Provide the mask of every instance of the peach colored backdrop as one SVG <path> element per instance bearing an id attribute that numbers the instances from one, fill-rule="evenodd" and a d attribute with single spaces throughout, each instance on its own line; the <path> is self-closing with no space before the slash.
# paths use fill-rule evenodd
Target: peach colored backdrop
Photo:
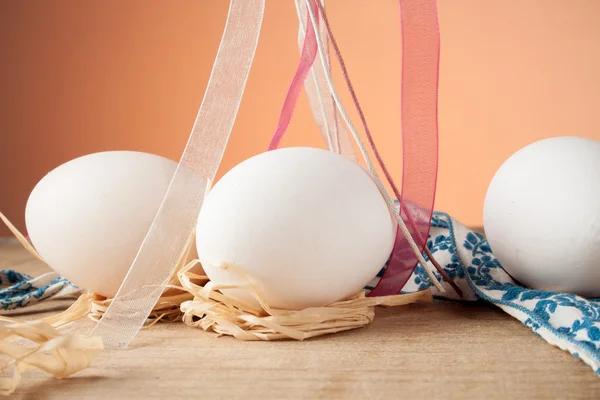
<path id="1" fill-rule="evenodd" d="M 117 149 L 146 151 L 177 159 L 182 151 L 200 103 L 223 27 L 228 5 L 226 0 L 194 0 L 171 2 L 141 0 L 89 2 L 71 0 L 33 1 L 3 0 L 0 4 L 0 210 L 23 229 L 23 212 L 29 192 L 44 174 L 67 160 L 92 152 Z M 439 12 L 442 36 L 440 97 L 440 172 L 436 208 L 449 212 L 469 225 L 481 224 L 482 204 L 488 183 L 499 165 L 517 149 L 540 138 L 561 135 L 577 135 L 600 139 L 596 116 L 600 105 L 600 0 L 439 0 Z M 370 123 L 386 159 L 397 175 L 401 172 L 399 127 L 400 31 L 397 0 L 327 0 L 330 17 Z M 265 149 L 298 58 L 295 8 L 291 0 L 269 0 L 256 60 L 221 173 L 242 160 Z M 283 145 L 322 145 L 303 96 Z M 9 233 L 0 227 L 0 237 Z"/>

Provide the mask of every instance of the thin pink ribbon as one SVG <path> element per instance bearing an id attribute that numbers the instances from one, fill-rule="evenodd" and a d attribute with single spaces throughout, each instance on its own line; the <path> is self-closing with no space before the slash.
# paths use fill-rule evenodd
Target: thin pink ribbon
<path id="1" fill-rule="evenodd" d="M 439 30 L 435 0 L 399 0 L 401 12 L 403 50 L 402 85 L 402 111 L 403 166 L 402 195 L 398 190 L 391 175 L 378 151 L 352 85 L 340 51 L 332 32 L 323 6 L 317 1 L 318 10 L 321 14 L 351 95 L 370 145 L 395 195 L 400 200 L 400 214 L 416 244 L 422 252 L 428 238 L 433 208 L 437 178 L 438 131 L 437 126 L 437 108 L 439 57 Z M 418 263 L 417 257 L 410 248 L 408 241 L 398 229 L 393 251 L 384 274 L 370 296 L 384 296 L 400 293 Z M 309 38 L 312 27 L 309 18 L 301 61 L 288 92 L 278 127 L 269 146 L 269 151 L 277 147 L 293 114 L 293 110 L 303 82 L 315 58 L 307 58 L 313 48 L 316 56 L 316 39 L 313 32 Z"/>
<path id="2" fill-rule="evenodd" d="M 291 120 L 297 101 L 309 72 L 316 58 L 318 48 L 314 29 L 310 17 L 307 18 L 306 32 L 300 59 L 298 66 L 287 93 L 280 115 L 277 127 L 272 137 L 268 150 L 272 150 L 277 148 Z M 316 10 L 315 0 L 311 0 L 311 7 Z"/>

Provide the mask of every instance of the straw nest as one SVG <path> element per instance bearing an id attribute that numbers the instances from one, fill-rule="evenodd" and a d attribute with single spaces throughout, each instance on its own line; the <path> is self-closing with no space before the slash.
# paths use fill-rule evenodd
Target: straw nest
<path id="1" fill-rule="evenodd" d="M 268 340 L 289 339 L 302 340 L 318 336 L 359 328 L 367 325 L 374 320 L 374 306 L 399 306 L 421 301 L 431 301 L 432 297 L 429 290 L 408 294 L 380 297 L 366 297 L 366 292 L 362 291 L 346 299 L 327 306 L 309 308 L 301 310 L 280 310 L 269 307 L 259 285 L 233 265 L 224 264 L 220 267 L 228 270 L 240 276 L 244 283 L 237 285 L 220 285 L 210 281 L 206 277 L 189 271 L 198 263 L 194 261 L 177 273 L 181 284 L 188 293 L 193 294 L 193 299 L 183 302 L 180 306 L 183 316 L 183 321 L 186 325 L 216 332 L 219 336 L 228 335 L 243 340 Z M 241 301 L 223 294 L 223 289 L 243 289 L 250 293 L 256 302 Z"/>

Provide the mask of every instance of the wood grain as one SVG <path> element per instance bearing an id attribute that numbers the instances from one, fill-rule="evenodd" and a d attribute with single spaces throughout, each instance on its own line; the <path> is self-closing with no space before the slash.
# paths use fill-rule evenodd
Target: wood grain
<path id="1" fill-rule="evenodd" d="M 189 328 L 180 323 L 160 324 L 141 332 L 128 350 L 107 351 L 94 360 L 92 367 L 68 379 L 57 380 L 37 372 L 27 373 L 14 398 L 19 399 L 228 399 L 469 399 L 600 399 L 600 380 L 587 365 L 563 351 L 551 346 L 518 322 L 491 305 L 437 302 L 396 308 L 378 309 L 374 323 L 366 328 L 303 342 L 244 342 L 230 338 L 217 338 L 213 334 Z M 0 267 L 5 268 L 12 263 L 16 269 L 39 274 L 47 268 L 29 257 L 15 246 L 3 245 L 0 249 Z M 90 332 L 93 322 L 82 319 L 65 330 L 69 331 Z M 24 318 L 36 318 L 49 314 L 41 309 L 39 314 L 25 313 Z"/>

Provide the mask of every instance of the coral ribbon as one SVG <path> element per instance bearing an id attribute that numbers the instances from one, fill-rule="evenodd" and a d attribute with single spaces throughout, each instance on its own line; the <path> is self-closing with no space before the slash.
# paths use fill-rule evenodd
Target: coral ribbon
<path id="1" fill-rule="evenodd" d="M 420 249 L 424 249 L 428 238 L 436 191 L 438 158 L 438 86 L 440 42 L 436 0 L 399 0 L 402 32 L 402 101 L 401 106 L 403 161 L 402 190 L 400 199 L 400 215 L 405 222 L 411 235 Z M 405 285 L 417 264 L 416 256 L 408 250 L 408 239 L 398 233 L 392 255 L 382 279 L 370 295 L 375 296 L 395 294 Z"/>

